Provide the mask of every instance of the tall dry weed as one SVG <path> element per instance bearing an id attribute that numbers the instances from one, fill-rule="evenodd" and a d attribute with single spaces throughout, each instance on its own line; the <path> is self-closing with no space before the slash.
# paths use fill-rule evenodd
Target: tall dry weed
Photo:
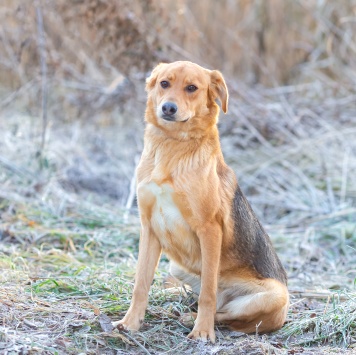
<path id="1" fill-rule="evenodd" d="M 173 27 L 172 31 L 166 31 L 163 40 L 170 48 L 174 58 L 190 57 L 211 67 L 219 68 L 231 76 L 250 83 L 259 83 L 275 86 L 313 78 L 313 70 L 332 78 L 338 77 L 346 85 L 354 85 L 356 64 L 356 20 L 356 1 L 352 0 L 330 1 L 279 0 L 255 1 L 243 0 L 201 1 L 187 0 L 175 1 L 168 1 L 171 8 L 165 25 Z M 158 2 L 162 8 L 167 8 L 166 3 Z"/>
<path id="2" fill-rule="evenodd" d="M 116 72 L 129 76 L 136 69 L 146 71 L 157 61 L 180 59 L 189 59 L 213 68 L 218 68 L 231 77 L 250 83 L 260 83 L 271 86 L 308 80 L 316 75 L 340 81 L 347 86 L 354 85 L 356 64 L 356 20 L 356 0 L 323 1 L 287 0 L 250 1 L 244 0 L 200 1 L 188 0 L 145 1 L 141 0 L 87 0 L 71 2 L 59 0 L 38 2 L 43 8 L 49 64 L 53 74 L 60 76 L 75 76 L 86 75 L 102 81 Z M 38 56 L 35 11 L 35 2 L 25 2 L 18 0 L 3 0 L 0 9 L 0 18 L 2 25 L 0 31 L 0 66 L 1 84 L 16 88 L 37 74 L 39 60 Z"/>

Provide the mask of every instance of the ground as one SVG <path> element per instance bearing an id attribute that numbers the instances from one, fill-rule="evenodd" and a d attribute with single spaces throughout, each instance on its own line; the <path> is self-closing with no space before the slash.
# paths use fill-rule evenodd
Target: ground
<path id="1" fill-rule="evenodd" d="M 168 260 L 163 256 L 155 276 L 144 325 L 140 333 L 132 334 L 110 329 L 109 320 L 118 320 L 124 315 L 130 303 L 138 251 L 139 225 L 133 194 L 134 168 L 142 148 L 143 114 L 145 104 L 135 108 L 136 118 L 125 125 L 121 124 L 134 113 L 121 112 L 120 120 L 109 122 L 91 118 L 70 122 L 53 119 L 48 123 L 45 146 L 41 146 L 42 122 L 39 117 L 24 110 L 2 107 L 0 125 L 1 136 L 0 151 L 0 353 L 7 354 L 230 354 L 351 354 L 356 352 L 356 297 L 355 290 L 356 268 L 356 187 L 354 178 L 356 171 L 355 114 L 354 95 L 340 97 L 321 88 L 307 85 L 274 89 L 253 89 L 243 88 L 233 90 L 229 114 L 220 118 L 221 141 L 226 160 L 235 170 L 242 188 L 267 230 L 288 273 L 291 305 L 286 324 L 280 331 L 267 335 L 246 335 L 218 327 L 216 345 L 190 341 L 186 337 L 190 330 L 179 321 L 180 315 L 197 306 L 191 295 L 169 295 L 163 290 L 162 283 L 168 269 Z"/>

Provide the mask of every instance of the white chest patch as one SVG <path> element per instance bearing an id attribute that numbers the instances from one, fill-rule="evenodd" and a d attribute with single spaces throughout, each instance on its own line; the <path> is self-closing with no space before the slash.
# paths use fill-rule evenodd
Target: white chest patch
<path id="1" fill-rule="evenodd" d="M 174 189 L 168 184 L 157 185 L 155 182 L 150 182 L 143 185 L 139 186 L 138 190 L 139 198 L 145 198 L 149 196 L 154 196 L 152 210 L 151 221 L 151 225 L 155 233 L 160 240 L 163 248 L 165 249 L 169 249 L 179 240 L 184 240 L 184 234 L 191 234 L 192 232 L 190 228 L 173 199 Z"/>
<path id="2" fill-rule="evenodd" d="M 154 183 L 151 183 L 153 191 L 155 191 L 156 201 L 153 212 L 151 222 L 155 229 L 157 229 L 163 232 L 166 230 L 174 234 L 175 230 L 184 226 L 189 230 L 189 226 L 184 219 L 179 209 L 175 204 L 173 200 L 172 196 L 174 192 L 172 188 L 168 184 L 164 184 L 160 186 Z"/>

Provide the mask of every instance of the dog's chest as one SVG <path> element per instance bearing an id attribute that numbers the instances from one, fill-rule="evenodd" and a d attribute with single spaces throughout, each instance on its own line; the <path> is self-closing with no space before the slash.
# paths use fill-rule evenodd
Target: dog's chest
<path id="1" fill-rule="evenodd" d="M 166 183 L 159 184 L 152 182 L 139 184 L 138 189 L 138 196 L 140 208 L 150 211 L 149 216 L 151 227 L 159 240 L 164 251 L 168 254 L 173 257 L 177 254 L 184 254 L 187 256 L 195 249 L 196 241 L 196 237 L 189 225 L 183 216 L 182 212 L 177 204 L 178 197 L 175 193 L 171 185 Z M 147 211 L 141 211 L 142 214 Z"/>

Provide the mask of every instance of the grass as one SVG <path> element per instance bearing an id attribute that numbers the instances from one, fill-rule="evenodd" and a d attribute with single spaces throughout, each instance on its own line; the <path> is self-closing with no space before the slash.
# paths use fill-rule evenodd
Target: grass
<path id="1" fill-rule="evenodd" d="M 232 354 L 236 353 L 275 354 L 292 354 L 305 349 L 312 353 L 319 354 L 332 352 L 343 353 L 351 352 L 356 337 L 355 316 L 355 280 L 356 210 L 350 205 L 320 215 L 301 214 L 297 210 L 290 215 L 299 216 L 298 222 L 285 219 L 284 223 L 266 225 L 288 273 L 292 305 L 285 328 L 269 336 L 239 334 L 220 327 L 217 331 L 217 343 L 205 345 L 186 339 L 189 329 L 179 322 L 179 316 L 197 306 L 191 295 L 171 295 L 164 292 L 161 285 L 168 269 L 167 259 L 163 257 L 150 292 L 150 301 L 142 331 L 134 334 L 106 331 L 105 319 L 117 320 L 124 315 L 130 304 L 138 248 L 139 222 L 134 213 L 125 218 L 125 213 L 112 199 L 94 192 L 74 191 L 58 183 L 63 177 L 59 163 L 53 155 L 47 168 L 40 170 L 36 164 L 23 165 L 36 150 L 31 148 L 35 141 L 22 156 L 13 159 L 1 169 L 2 188 L 0 192 L 1 233 L 0 250 L 0 320 L 0 351 L 58 354 L 97 353 L 163 353 Z M 49 144 L 49 151 L 59 143 L 53 139 Z M 280 163 L 278 159 L 267 167 L 274 169 Z M 74 151 L 67 150 L 68 162 Z M 42 187 L 33 190 L 33 186 L 41 183 Z M 264 203 L 260 200 L 256 200 L 256 207 Z M 8 149 L 7 154 L 10 159 L 12 151 Z M 243 186 L 248 190 L 250 181 Z M 17 146 L 13 140 L 11 147 Z"/>
<path id="2" fill-rule="evenodd" d="M 315 343 L 327 343 L 336 346 L 344 347 L 355 343 L 356 329 L 356 293 L 346 293 L 341 292 L 335 293 L 328 297 L 327 301 L 323 308 L 315 310 L 309 310 L 297 315 L 290 324 L 284 327 L 282 334 L 289 338 L 293 336 L 303 335 L 297 342 L 302 345 L 309 345 Z M 343 300 L 340 299 L 341 296 L 345 296 Z"/>

